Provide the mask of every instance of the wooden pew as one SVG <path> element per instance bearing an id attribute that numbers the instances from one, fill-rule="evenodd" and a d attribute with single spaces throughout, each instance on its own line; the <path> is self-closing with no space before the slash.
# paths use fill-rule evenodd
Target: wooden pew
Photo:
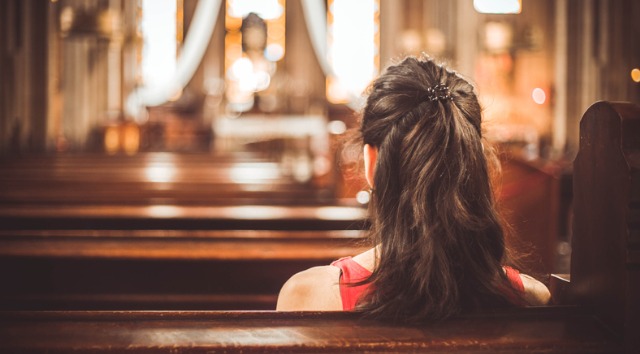
<path id="1" fill-rule="evenodd" d="M 487 312 L 460 316 L 446 321 L 411 326 L 369 321 L 353 313 L 200 312 L 72 312 L 8 311 L 0 312 L 0 351 L 11 352 L 185 352 L 364 352 L 553 353 L 637 353 L 640 348 L 638 340 L 640 309 L 638 287 L 640 283 L 638 199 L 640 188 L 640 106 L 600 102 L 586 112 L 581 125 L 581 150 L 576 160 L 574 173 L 575 217 L 574 222 L 572 272 L 568 283 L 562 283 L 562 277 L 553 277 L 554 301 L 562 305 Z M 566 296 L 554 290 L 564 290 Z"/>
<path id="2" fill-rule="evenodd" d="M 248 167 L 245 178 L 251 178 L 250 169 L 265 168 L 263 159 L 224 156 L 147 154 L 139 156 L 88 156 L 33 157 L 8 161 L 13 170 L 0 170 L 0 179 L 14 184 L 0 187 L 6 194 L 0 194 L 0 280 L 5 286 L 0 289 L 0 309 L 83 310 L 151 309 L 174 310 L 274 309 L 279 288 L 294 273 L 313 266 L 325 265 L 336 259 L 363 251 L 361 230 L 365 227 L 366 211 L 362 206 L 320 202 L 312 193 L 315 187 L 282 178 L 259 178 L 234 190 L 225 184 L 233 182 L 231 170 Z M 169 162 L 176 171 L 171 183 L 158 183 L 147 179 L 144 169 L 162 166 Z M 240 205 L 257 196 L 258 202 L 267 203 L 273 193 L 279 194 L 274 205 Z M 170 190 L 177 198 L 157 199 L 162 190 Z M 312 196 L 300 196 L 301 190 Z"/>
<path id="3" fill-rule="evenodd" d="M 507 245 L 518 255 L 523 255 L 519 260 L 522 271 L 529 274 L 546 275 L 556 271 L 557 245 L 560 239 L 559 231 L 561 167 L 559 163 L 536 161 L 530 161 L 514 156 L 503 156 L 501 160 L 502 170 L 500 183 L 498 189 L 498 205 L 513 231 L 507 234 Z"/>
<path id="4" fill-rule="evenodd" d="M 584 115 L 580 124 L 580 149 L 574 163 L 574 230 L 572 240 L 572 251 L 570 284 L 567 296 L 570 303 L 592 309 L 597 316 L 615 331 L 624 336 L 628 354 L 640 352 L 640 262 L 640 106 L 629 103 L 598 102 L 590 107 Z"/>
<path id="5" fill-rule="evenodd" d="M 324 204 L 333 202 L 335 196 L 331 186 L 315 182 L 312 178 L 307 181 L 297 181 L 279 162 L 253 156 L 239 155 L 179 154 L 149 153 L 130 156 L 80 155 L 24 156 L 0 159 L 0 204 L 14 205 L 19 204 L 41 205 L 90 204 L 139 204 L 143 205 L 166 204 L 191 205 L 239 204 L 284 204 L 289 205 L 312 204 Z"/>
<path id="6" fill-rule="evenodd" d="M 462 316 L 443 322 L 412 326 L 367 321 L 352 313 L 206 312 L 0 312 L 0 351 L 15 353 L 67 353 L 71 352 L 94 353 L 337 353 L 357 352 L 398 353 L 402 352 L 457 353 L 560 353 L 565 354 L 604 353 L 618 353 L 622 351 L 620 339 L 601 325 L 598 319 L 571 308 L 534 308 Z"/>
<path id="7" fill-rule="evenodd" d="M 95 230 L 0 230 L 0 308 L 4 310 L 190 310 L 263 310 L 274 309 L 279 288 L 294 273 L 313 266 L 326 265 L 338 258 L 365 251 L 360 230 L 320 231 L 233 230 Z"/>
<path id="8" fill-rule="evenodd" d="M 250 205 L 183 206 L 179 205 L 61 205 L 56 206 L 46 205 L 13 205 L 0 207 L 0 230 L 54 230 L 58 229 L 139 230 L 342 230 L 346 229 L 357 230 L 365 227 L 366 210 L 359 206 L 342 205 L 306 206 Z"/>

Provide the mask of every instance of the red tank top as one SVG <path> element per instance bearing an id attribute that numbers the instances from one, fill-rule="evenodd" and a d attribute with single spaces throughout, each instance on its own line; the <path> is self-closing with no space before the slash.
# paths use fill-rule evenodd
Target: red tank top
<path id="1" fill-rule="evenodd" d="M 367 279 L 371 274 L 371 272 L 356 262 L 350 257 L 345 257 L 330 263 L 335 266 L 341 269 L 340 284 L 340 293 L 342 301 L 343 311 L 352 311 L 355 307 L 358 300 L 369 288 L 370 284 L 366 284 L 357 286 L 350 286 L 347 284 L 352 284 Z M 524 292 L 524 286 L 518 271 L 508 266 L 504 266 L 507 277 L 513 288 L 520 292 Z M 514 298 L 514 303 L 519 303 Z"/>

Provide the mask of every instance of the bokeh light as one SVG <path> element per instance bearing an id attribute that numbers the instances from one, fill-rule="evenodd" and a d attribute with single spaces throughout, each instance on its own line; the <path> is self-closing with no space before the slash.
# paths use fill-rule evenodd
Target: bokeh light
<path id="1" fill-rule="evenodd" d="M 634 68 L 631 72 L 631 77 L 634 82 L 640 82 L 640 69 L 636 68 Z"/>
<path id="2" fill-rule="evenodd" d="M 546 94 L 544 90 L 540 88 L 534 88 L 532 92 L 532 98 L 535 103 L 541 105 L 545 103 L 546 101 Z"/>

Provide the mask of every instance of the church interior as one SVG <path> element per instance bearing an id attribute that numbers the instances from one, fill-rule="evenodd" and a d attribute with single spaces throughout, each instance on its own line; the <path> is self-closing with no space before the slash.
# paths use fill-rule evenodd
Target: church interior
<path id="1" fill-rule="evenodd" d="M 475 343 L 485 343 L 487 352 L 525 352 L 531 337 L 541 338 L 536 348 L 553 348 L 546 352 L 635 352 L 640 346 L 632 331 L 640 328 L 640 181 L 640 2 L 633 0 L 2 0 L 0 4 L 0 332 L 0 350 L 11 352 L 119 351 L 131 344 L 119 334 L 104 342 L 102 325 L 138 335 L 137 351 L 156 349 L 277 352 L 412 351 L 432 344 L 437 350 L 464 351 L 464 334 L 485 327 Z M 454 321 L 430 341 L 414 328 L 366 327 L 362 335 L 343 334 L 361 323 L 351 317 L 317 315 L 316 322 L 342 331 L 305 331 L 303 338 L 290 334 L 310 317 L 274 313 L 279 289 L 293 273 L 366 250 L 367 208 L 372 193 L 362 175 L 362 152 L 349 144 L 360 118 L 368 86 L 386 67 L 409 55 L 429 57 L 446 64 L 473 83 L 483 108 L 483 132 L 498 154 L 502 169 L 493 180 L 498 207 L 510 226 L 506 242 L 522 271 L 543 281 L 552 291 L 554 306 L 536 311 Z M 590 115 L 620 118 L 619 128 L 589 123 Z M 206 339 L 207 322 L 228 330 L 216 332 L 227 340 Z M 180 323 L 181 333 L 171 332 L 162 313 Z M 609 235 L 609 241 L 584 241 L 586 235 Z M 145 336 L 147 328 L 157 328 L 158 336 Z M 498 338 L 515 338 L 510 347 Z M 72 337 L 87 328 L 82 340 Z M 599 176 L 617 176 L 604 183 Z M 259 332 L 281 327 L 281 332 Z"/>

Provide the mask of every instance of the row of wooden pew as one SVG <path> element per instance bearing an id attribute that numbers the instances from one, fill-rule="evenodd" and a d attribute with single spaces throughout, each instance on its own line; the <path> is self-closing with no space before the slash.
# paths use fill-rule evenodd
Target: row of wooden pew
<path id="1" fill-rule="evenodd" d="M 90 189 L 80 188 L 70 202 L 60 203 L 51 193 L 45 199 L 27 191 L 8 193 L 23 186 L 10 172 L 0 176 L 16 183 L 2 190 L 0 197 L 0 352 L 137 352 L 199 353 L 210 352 L 334 352 L 587 353 L 635 353 L 639 351 L 640 288 L 640 221 L 638 217 L 640 182 L 640 107 L 629 104 L 600 103 L 595 105 L 583 116 L 581 146 L 574 170 L 575 219 L 571 275 L 551 277 L 554 306 L 468 314 L 444 321 L 413 326 L 370 321 L 354 313 L 291 313 L 206 310 L 272 309 L 281 283 L 298 270 L 359 252 L 364 246 L 360 229 L 366 228 L 364 209 L 355 205 L 331 204 L 311 197 L 312 202 L 241 205 L 237 203 L 189 203 L 189 198 L 156 203 L 154 191 L 120 205 L 110 201 L 78 197 Z M 180 184 L 148 181 L 179 191 Z M 45 178 L 73 180 L 73 173 Z M 269 200 L 266 194 L 244 198 L 248 200 Z M 243 200 L 241 189 L 231 193 Z M 97 176 L 93 188 L 103 186 Z"/>
<path id="2" fill-rule="evenodd" d="M 310 205 L 333 203 L 334 194 L 330 185 L 319 180 L 310 179 L 306 182 L 299 182 L 283 168 L 281 162 L 256 155 L 241 153 L 223 155 L 148 153 L 130 156 L 124 155 L 90 155 L 22 156 L 0 160 L 3 167 L 0 171 L 0 205 L 33 204 L 47 205 L 94 204 L 118 204 L 153 205 L 160 204 L 183 205 L 275 204 L 290 205 Z"/>
<path id="3" fill-rule="evenodd" d="M 9 310 L 139 310 L 143 309 L 166 310 L 274 310 L 279 289 L 292 274 L 309 267 L 327 264 L 336 259 L 362 251 L 366 212 L 362 205 L 337 201 L 329 187 L 315 181 L 300 183 L 282 171 L 278 163 L 263 156 L 241 153 L 226 155 L 153 153 L 129 156 L 64 155 L 58 156 L 22 156 L 1 161 L 4 168 L 0 172 L 0 278 L 4 286 L 0 292 L 0 309 Z"/>
<path id="4" fill-rule="evenodd" d="M 129 310 L 138 309 L 161 310 L 246 310 L 274 310 L 279 287 L 294 273 L 309 267 L 327 264 L 333 260 L 363 251 L 362 233 L 358 230 L 298 231 L 266 230 L 1 230 L 0 235 L 0 277 L 4 286 L 0 292 L 0 309 L 9 310 L 53 309 L 58 310 Z"/>

